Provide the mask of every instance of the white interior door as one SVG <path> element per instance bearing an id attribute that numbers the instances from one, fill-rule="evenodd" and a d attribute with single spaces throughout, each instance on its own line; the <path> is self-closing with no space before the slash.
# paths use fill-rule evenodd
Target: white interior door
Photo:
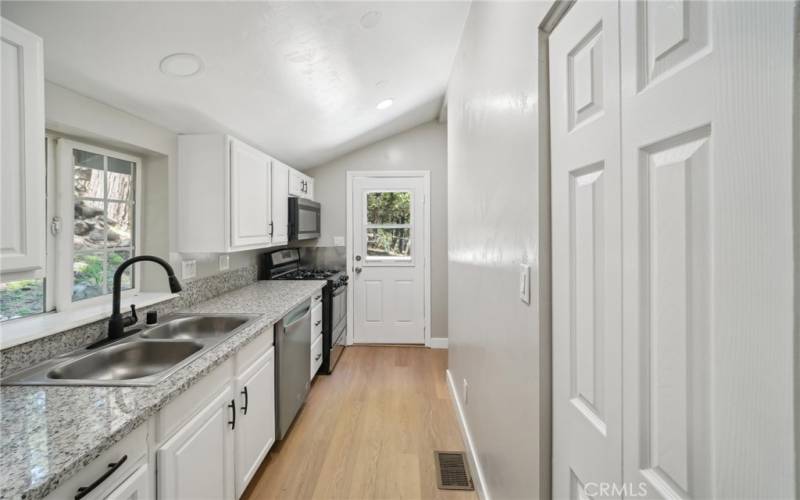
<path id="1" fill-rule="evenodd" d="M 624 294 L 624 466 L 626 483 L 644 483 L 649 498 L 796 498 L 794 483 L 792 384 L 792 291 L 791 158 L 792 2 L 650 2 L 621 3 L 623 215 Z"/>
<path id="2" fill-rule="evenodd" d="M 352 241 L 354 258 L 352 278 L 354 310 L 354 342 L 364 343 L 423 344 L 426 338 L 425 303 L 426 289 L 425 270 L 428 244 L 425 232 L 427 177 L 352 177 Z"/>
<path id="3" fill-rule="evenodd" d="M 587 498 L 586 485 L 604 482 L 621 482 L 621 327 L 619 99 L 618 6 L 617 2 L 582 2 L 578 1 L 556 27 L 550 38 L 552 166 L 553 267 L 553 494 L 555 498 Z"/>

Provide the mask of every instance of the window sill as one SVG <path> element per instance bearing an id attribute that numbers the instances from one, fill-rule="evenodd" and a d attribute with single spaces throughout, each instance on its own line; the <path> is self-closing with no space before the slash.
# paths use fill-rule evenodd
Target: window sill
<path id="1" fill-rule="evenodd" d="M 0 349 L 4 349 L 108 318 L 111 314 L 111 297 L 106 303 L 75 309 L 69 311 L 48 313 L 10 321 L 0 324 Z M 179 294 L 148 292 L 141 292 L 134 295 L 123 297 L 121 301 L 121 309 L 126 312 L 132 304 L 136 304 L 137 308 L 142 308 L 163 302 L 175 298 Z"/>

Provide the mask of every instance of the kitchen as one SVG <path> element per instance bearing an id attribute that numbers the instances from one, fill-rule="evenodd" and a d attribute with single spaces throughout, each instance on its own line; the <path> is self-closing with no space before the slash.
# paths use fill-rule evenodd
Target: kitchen
<path id="1" fill-rule="evenodd" d="M 639 496 L 650 498 L 795 498 L 798 490 L 796 272 L 798 48 L 797 2 L 638 2 L 545 0 L 520 2 L 2 2 L 2 156 L 0 194 L 0 498 L 575 498 Z"/>

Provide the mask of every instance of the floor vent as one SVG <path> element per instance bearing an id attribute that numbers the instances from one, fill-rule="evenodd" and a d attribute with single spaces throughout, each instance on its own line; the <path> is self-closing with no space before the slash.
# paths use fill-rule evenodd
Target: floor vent
<path id="1" fill-rule="evenodd" d="M 474 490 L 474 487 L 467 463 L 465 452 L 434 451 L 436 462 L 438 488 L 446 490 Z"/>

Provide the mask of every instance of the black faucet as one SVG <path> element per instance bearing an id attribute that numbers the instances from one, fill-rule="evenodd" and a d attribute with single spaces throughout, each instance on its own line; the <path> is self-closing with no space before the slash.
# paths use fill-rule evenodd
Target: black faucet
<path id="1" fill-rule="evenodd" d="M 113 283 L 112 314 L 109 320 L 108 327 L 108 339 L 117 339 L 122 337 L 124 332 L 124 328 L 135 323 L 138 319 L 135 313 L 135 307 L 131 306 L 132 314 L 132 318 L 124 319 L 120 311 L 121 289 L 121 282 L 124 271 L 131 265 L 137 262 L 144 261 L 154 262 L 162 266 L 165 270 L 168 276 L 169 285 L 171 293 L 177 293 L 182 290 L 181 286 L 172 268 L 169 263 L 159 257 L 147 255 L 140 255 L 128 259 L 119 265 L 114 274 Z"/>

